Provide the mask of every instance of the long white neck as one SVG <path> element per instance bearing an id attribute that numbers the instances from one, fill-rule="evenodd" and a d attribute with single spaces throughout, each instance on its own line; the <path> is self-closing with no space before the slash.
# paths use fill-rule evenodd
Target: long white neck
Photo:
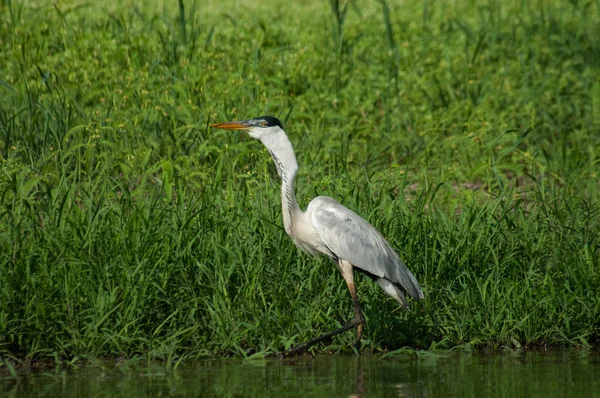
<path id="1" fill-rule="evenodd" d="M 278 131 L 274 134 L 270 134 L 261 138 L 262 143 L 267 147 L 273 159 L 282 182 L 281 188 L 282 208 L 283 223 L 287 234 L 291 236 L 294 222 L 302 212 L 297 202 L 294 191 L 294 184 L 298 168 L 296 159 L 292 145 L 283 130 L 277 127 Z"/>

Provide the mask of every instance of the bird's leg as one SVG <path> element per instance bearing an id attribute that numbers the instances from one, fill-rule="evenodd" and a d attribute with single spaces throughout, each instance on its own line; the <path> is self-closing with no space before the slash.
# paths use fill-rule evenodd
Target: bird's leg
<path id="1" fill-rule="evenodd" d="M 355 309 L 355 316 L 351 322 L 331 332 L 322 335 L 314 339 L 294 347 L 293 347 L 286 351 L 278 352 L 273 355 L 281 358 L 305 353 L 309 348 L 318 343 L 355 327 L 357 328 L 357 340 L 355 345 L 358 351 L 360 348 L 360 342 L 362 335 L 364 321 L 364 317 L 356 292 L 353 276 L 353 266 L 348 262 L 344 260 L 339 260 L 338 267 L 342 274 L 346 282 L 352 298 Z"/>
<path id="2" fill-rule="evenodd" d="M 340 269 L 345 280 L 347 284 L 350 294 L 352 298 L 355 309 L 355 315 L 352 324 L 356 324 L 357 333 L 357 337 L 355 345 L 357 351 L 360 351 L 360 344 L 362 336 L 364 324 L 365 321 L 361 306 L 356 293 L 356 289 L 353 278 L 353 274 L 352 265 L 344 260 L 340 260 Z"/>
<path id="3" fill-rule="evenodd" d="M 357 325 L 354 320 L 353 321 L 335 330 L 328 333 L 322 335 L 314 339 L 301 344 L 297 346 L 293 347 L 286 351 L 278 352 L 272 355 L 268 355 L 267 357 L 271 357 L 271 356 L 283 358 L 289 356 L 300 355 L 306 352 L 314 345 L 320 342 L 328 339 L 334 336 L 342 333 L 350 329 L 351 329 Z"/>
<path id="4" fill-rule="evenodd" d="M 355 315 L 352 323 L 356 324 L 357 336 L 355 346 L 358 352 L 360 351 L 360 347 L 363 330 L 365 320 L 364 315 L 355 290 L 355 285 L 353 284 L 348 286 L 350 293 L 352 297 L 355 308 Z"/>

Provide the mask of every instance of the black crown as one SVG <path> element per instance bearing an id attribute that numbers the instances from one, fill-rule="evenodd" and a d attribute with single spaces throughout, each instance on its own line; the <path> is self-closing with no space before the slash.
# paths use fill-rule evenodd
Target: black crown
<path id="1" fill-rule="evenodd" d="M 266 122 L 265 128 L 266 127 L 271 127 L 278 126 L 283 129 L 283 127 L 281 123 L 277 118 L 270 116 L 260 116 L 262 117 L 257 117 L 253 120 L 262 120 Z"/>

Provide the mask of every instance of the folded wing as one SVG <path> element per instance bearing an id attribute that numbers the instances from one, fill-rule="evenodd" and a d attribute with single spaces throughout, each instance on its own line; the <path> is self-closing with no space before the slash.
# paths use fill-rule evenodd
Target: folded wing
<path id="1" fill-rule="evenodd" d="M 401 288 L 411 296 L 418 300 L 424 298 L 423 293 L 416 279 L 382 235 L 364 219 L 332 198 L 320 196 L 314 199 L 309 205 L 307 211 L 314 226 L 323 241 L 336 257 L 346 260 L 356 267 L 376 277 L 384 278 Z"/>

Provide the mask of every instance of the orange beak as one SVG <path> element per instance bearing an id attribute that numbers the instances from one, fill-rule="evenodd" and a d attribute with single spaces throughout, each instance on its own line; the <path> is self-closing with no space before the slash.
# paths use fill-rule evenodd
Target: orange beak
<path id="1" fill-rule="evenodd" d="M 248 130 L 253 127 L 244 121 L 234 121 L 232 122 L 223 122 L 225 123 L 212 124 L 211 127 L 222 129 L 233 130 Z"/>

